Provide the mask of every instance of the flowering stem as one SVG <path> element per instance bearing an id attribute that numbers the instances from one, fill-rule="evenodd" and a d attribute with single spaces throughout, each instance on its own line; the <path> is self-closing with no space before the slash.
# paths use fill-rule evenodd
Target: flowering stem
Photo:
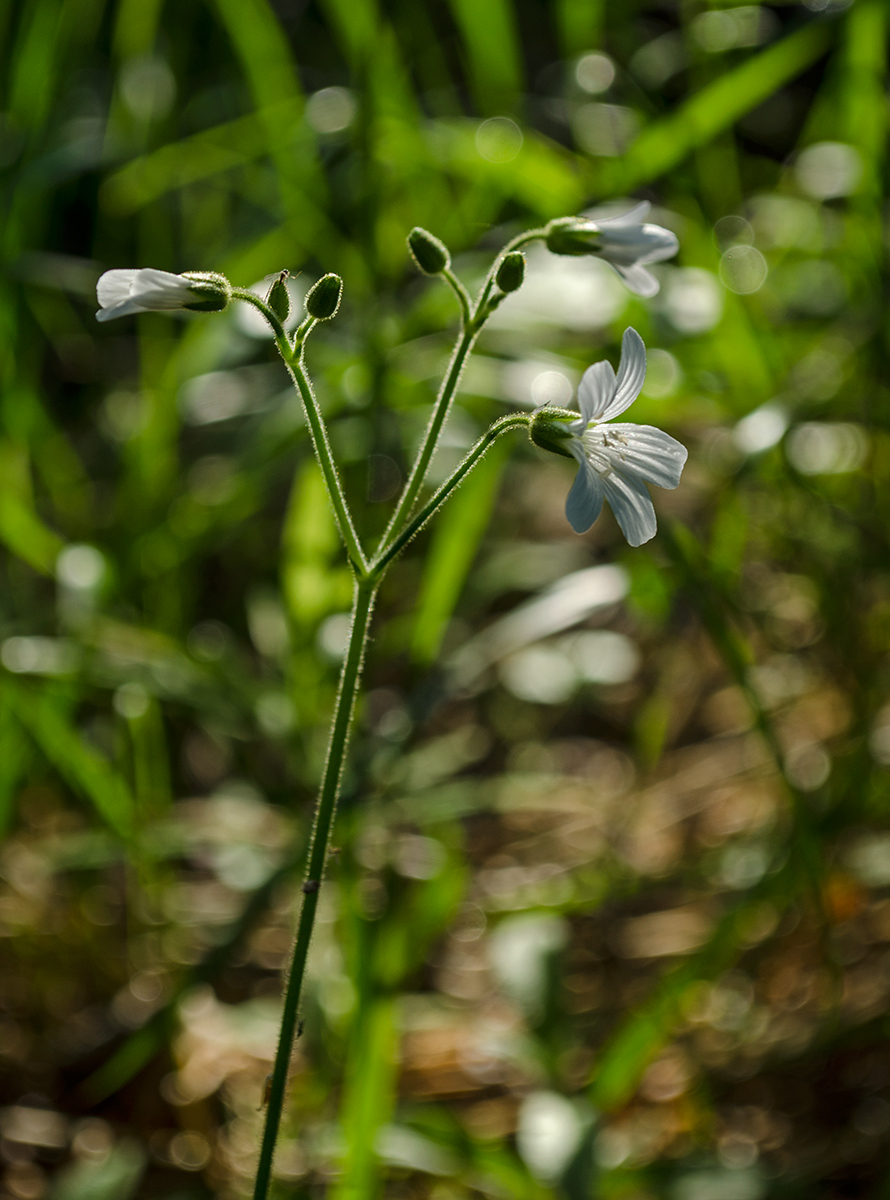
<path id="1" fill-rule="evenodd" d="M 246 289 L 233 289 L 233 297 L 251 304 L 261 312 L 273 329 L 277 346 L 302 400 L 315 450 L 325 481 L 329 497 L 347 552 L 359 578 L 366 577 L 368 564 L 357 535 L 333 458 L 325 423 L 303 364 L 302 351 L 306 339 L 317 321 L 308 320 L 301 324 L 293 345 L 277 316 L 262 299 Z"/>
<path id="2" fill-rule="evenodd" d="M 296 1030 L 299 1005 L 308 952 L 313 930 L 320 889 L 324 874 L 332 825 L 334 820 L 356 696 L 361 675 L 369 624 L 378 584 L 366 577 L 356 583 L 348 647 L 342 670 L 310 847 L 306 877 L 303 887 L 303 900 L 285 992 L 281 1026 L 269 1093 L 267 1111 L 254 1191 L 254 1200 L 266 1200 L 271 1176 L 273 1157 L 281 1119 Z"/>
<path id="3" fill-rule="evenodd" d="M 507 254 L 545 235 L 547 230 L 540 228 L 519 235 L 508 243 L 499 253 L 488 274 L 474 306 L 471 305 L 465 288 L 449 269 L 442 273 L 458 297 L 463 315 L 461 331 L 440 389 L 418 454 L 378 551 L 378 559 L 387 553 L 394 538 L 400 538 L 403 526 L 408 519 L 423 485 L 444 424 L 447 417 L 468 356 L 491 310 L 488 305 L 498 267 Z"/>
<path id="4" fill-rule="evenodd" d="M 369 566 L 372 577 L 379 578 L 410 540 L 419 532 L 477 463 L 497 438 L 509 430 L 530 425 L 531 417 L 527 414 L 513 414 L 498 421 L 477 441 L 450 477 L 444 482 L 418 514 Z"/>

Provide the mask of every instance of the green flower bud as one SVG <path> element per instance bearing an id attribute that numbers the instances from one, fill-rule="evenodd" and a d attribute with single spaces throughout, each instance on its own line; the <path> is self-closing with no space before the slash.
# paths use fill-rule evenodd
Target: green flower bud
<path id="1" fill-rule="evenodd" d="M 578 256 L 595 253 L 602 240 L 602 233 L 593 222 L 572 217 L 555 220 L 549 223 L 545 240 L 546 247 L 553 253 L 561 255 Z"/>
<path id="2" fill-rule="evenodd" d="M 575 435 L 568 429 L 568 425 L 579 420 L 579 414 L 573 411 L 549 406 L 544 406 L 534 412 L 529 428 L 529 434 L 531 441 L 541 448 L 564 457 L 575 458 L 565 446 Z"/>
<path id="3" fill-rule="evenodd" d="M 450 267 L 450 255 L 444 244 L 434 235 L 419 227 L 415 227 L 409 234 L 407 239 L 408 247 L 415 262 L 419 269 L 427 275 L 436 275 Z"/>
<path id="4" fill-rule="evenodd" d="M 290 297 L 286 282 L 289 273 L 285 269 L 273 283 L 266 298 L 266 302 L 282 323 L 286 322 L 290 314 Z"/>
<path id="5" fill-rule="evenodd" d="M 525 256 L 520 251 L 512 251 L 506 255 L 498 268 L 496 275 L 496 285 L 505 293 L 510 293 L 515 291 L 523 284 L 526 262 Z"/>
<path id="6" fill-rule="evenodd" d="M 223 274 L 211 272 L 183 272 L 182 277 L 190 282 L 190 291 L 194 293 L 196 298 L 194 302 L 185 303 L 181 306 L 192 311 L 214 312 L 224 310 L 231 301 L 231 285 Z"/>
<path id="7" fill-rule="evenodd" d="M 342 280 L 336 274 L 330 273 L 318 280 L 308 293 L 305 300 L 305 307 L 308 314 L 318 320 L 325 320 L 334 316 L 338 310 L 342 292 Z"/>

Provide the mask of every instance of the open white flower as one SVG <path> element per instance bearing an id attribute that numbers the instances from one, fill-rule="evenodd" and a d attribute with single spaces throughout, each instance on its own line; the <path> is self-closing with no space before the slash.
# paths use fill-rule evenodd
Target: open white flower
<path id="1" fill-rule="evenodd" d="M 100 308 L 96 314 L 97 320 L 104 322 L 114 318 L 149 311 L 168 311 L 186 308 L 202 311 L 218 311 L 226 307 L 230 298 L 230 286 L 223 276 L 202 273 L 176 274 L 153 268 L 138 269 L 118 269 L 105 272 L 97 283 L 97 296 Z"/>
<path id="2" fill-rule="evenodd" d="M 646 482 L 670 489 L 677 487 L 688 453 L 685 447 L 671 436 L 653 427 L 612 421 L 631 405 L 640 393 L 646 374 L 646 350 L 639 333 L 628 327 L 623 338 L 618 376 L 607 361 L 596 363 L 585 372 L 577 391 L 581 417 L 563 424 L 558 452 L 568 452 L 577 459 L 581 467 L 567 498 L 566 515 L 576 533 L 585 533 L 599 516 L 604 500 L 608 501 L 618 523 L 630 545 L 639 546 L 654 537 L 658 525 Z"/>
<path id="3" fill-rule="evenodd" d="M 650 203 L 645 200 L 627 212 L 614 217 L 567 218 L 552 222 L 548 229 L 547 246 L 554 253 L 577 256 L 589 254 L 602 258 L 613 266 L 631 291 L 643 297 L 652 297 L 659 291 L 659 283 L 645 265 L 672 257 L 680 247 L 676 235 L 664 228 L 644 221 L 650 210 Z"/>

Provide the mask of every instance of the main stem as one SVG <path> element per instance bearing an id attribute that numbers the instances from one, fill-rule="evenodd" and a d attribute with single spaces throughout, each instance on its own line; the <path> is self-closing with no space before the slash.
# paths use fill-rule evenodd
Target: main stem
<path id="1" fill-rule="evenodd" d="M 377 582 L 365 579 L 356 584 L 349 642 L 341 676 L 311 842 L 302 904 L 292 958 L 286 984 L 281 1028 L 269 1092 L 267 1112 L 254 1192 L 254 1200 L 266 1200 L 285 1097 L 306 963 L 328 851 L 330 835 L 335 815 L 345 755 L 348 745 L 352 715 L 361 674 L 369 624 L 377 589 Z"/>

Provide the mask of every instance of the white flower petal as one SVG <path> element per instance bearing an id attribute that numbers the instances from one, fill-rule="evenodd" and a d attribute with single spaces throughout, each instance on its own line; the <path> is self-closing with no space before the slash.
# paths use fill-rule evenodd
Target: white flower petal
<path id="1" fill-rule="evenodd" d="M 116 269 L 104 273 L 97 282 L 97 298 L 101 308 L 108 308 L 124 302 L 130 298 L 132 287 L 137 274 L 137 270 L 125 269 Z"/>
<path id="2" fill-rule="evenodd" d="M 151 268 L 146 268 L 138 271 L 132 294 L 132 298 L 147 308 L 162 310 L 171 310 L 195 301 L 196 295 L 191 282 L 182 276 Z"/>
<path id="3" fill-rule="evenodd" d="M 604 492 L 603 484 L 598 475 L 585 462 L 580 465 L 574 482 L 566 500 L 566 516 L 574 531 L 580 534 L 584 533 L 590 528 L 601 512 Z"/>
<path id="4" fill-rule="evenodd" d="M 650 224 L 642 225 L 642 233 L 646 239 L 649 247 L 641 261 L 648 263 L 658 262 L 673 256 L 679 251 L 679 240 L 673 232 L 662 227 Z"/>
<path id="5" fill-rule="evenodd" d="M 657 294 L 660 288 L 658 280 L 643 266 L 637 263 L 628 265 L 621 265 L 610 260 L 611 264 L 624 281 L 630 291 L 644 298 L 650 298 Z"/>
<path id="6" fill-rule="evenodd" d="M 611 365 L 607 360 L 594 364 L 585 371 L 578 388 L 578 399 L 580 412 L 586 424 L 594 420 L 601 420 L 604 413 L 611 404 L 616 392 L 616 377 Z"/>
<path id="7" fill-rule="evenodd" d="M 651 203 L 647 201 L 642 201 L 626 212 L 613 217 L 600 217 L 593 213 L 588 214 L 599 226 L 613 229 L 642 224 L 651 209 Z"/>
<path id="8" fill-rule="evenodd" d="M 95 315 L 98 322 L 105 322 L 120 317 L 142 312 L 149 311 L 134 300 L 126 300 L 109 307 L 99 309 Z"/>
<path id="9" fill-rule="evenodd" d="M 669 489 L 677 488 L 688 454 L 686 447 L 668 434 L 652 426 L 627 423 L 618 423 L 609 425 L 608 430 L 620 435 L 624 443 L 619 455 L 615 453 L 618 469 L 627 474 L 635 474 L 655 485 Z"/>
<path id="10" fill-rule="evenodd" d="M 196 294 L 191 281 L 182 276 L 153 268 L 145 268 L 140 270 L 126 269 L 113 270 L 103 274 L 97 284 L 97 296 L 101 310 L 96 314 L 98 321 L 107 321 L 114 318 L 140 312 L 154 310 L 167 311 L 181 308 L 195 300 Z"/>
<path id="11" fill-rule="evenodd" d="M 646 373 L 646 351 L 642 338 L 631 326 L 624 332 L 618 376 L 611 403 L 601 412 L 599 420 L 608 421 L 625 411 L 637 398 L 642 388 Z"/>
<path id="12" fill-rule="evenodd" d="M 603 481 L 605 496 L 624 535 L 630 545 L 636 547 L 650 540 L 656 534 L 657 524 L 653 504 L 645 485 L 640 479 L 616 470 Z"/>

